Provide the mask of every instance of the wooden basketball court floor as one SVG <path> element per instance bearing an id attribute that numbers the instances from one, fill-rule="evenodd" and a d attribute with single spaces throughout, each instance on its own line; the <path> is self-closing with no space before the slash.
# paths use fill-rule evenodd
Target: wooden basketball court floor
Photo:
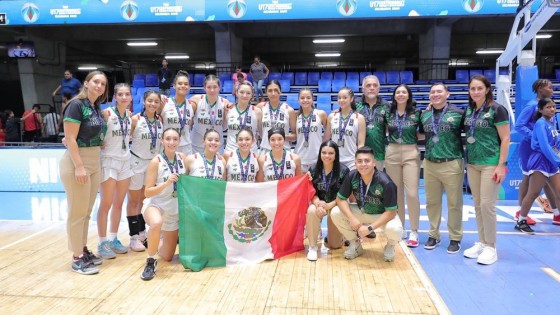
<path id="1" fill-rule="evenodd" d="M 556 314 L 560 306 L 560 228 L 550 224 L 551 216 L 534 207 L 529 214 L 537 220 L 536 235 L 522 235 L 513 229 L 513 215 L 517 209 L 516 201 L 499 201 L 497 206 L 498 222 L 498 262 L 490 266 L 477 265 L 475 261 L 463 258 L 462 254 L 450 255 L 445 252 L 448 241 L 446 231 L 445 210 L 442 222 L 442 245 L 430 251 L 421 248 L 410 249 L 402 244 L 398 245 L 395 263 L 383 262 L 384 235 L 374 240 L 365 240 L 365 255 L 349 262 L 342 257 L 343 249 L 329 252 L 323 249 L 317 262 L 308 262 L 304 250 L 281 259 L 250 266 L 205 269 L 197 273 L 185 270 L 176 258 L 170 263 L 159 261 L 157 276 L 151 281 L 141 281 L 140 276 L 147 254 L 131 252 L 104 262 L 98 275 L 85 276 L 70 271 L 71 254 L 67 251 L 65 194 L 59 193 L 0 193 L 0 314 L 58 314 L 81 313 L 104 314 L 147 314 L 160 313 L 183 314 L 491 314 Z M 472 197 L 465 194 L 463 250 L 477 240 Z M 422 204 L 420 224 L 420 243 L 426 242 L 428 221 Z M 89 248 L 95 251 L 98 242 L 94 213 L 90 227 Z M 119 239 L 128 244 L 126 223 L 122 221 Z"/>

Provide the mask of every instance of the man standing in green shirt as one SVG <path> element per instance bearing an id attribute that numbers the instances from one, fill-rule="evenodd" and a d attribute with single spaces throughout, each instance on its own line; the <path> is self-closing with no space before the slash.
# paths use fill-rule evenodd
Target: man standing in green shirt
<path id="1" fill-rule="evenodd" d="M 362 84 L 363 97 L 361 102 L 356 105 L 357 111 L 365 117 L 366 123 L 366 136 L 365 145 L 373 149 L 376 161 L 376 168 L 381 171 L 384 169 L 385 151 L 387 144 L 387 140 L 385 134 L 385 122 L 384 117 L 389 109 L 389 103 L 381 98 L 379 95 L 380 86 L 379 79 L 373 75 L 369 75 L 364 78 Z"/>
<path id="2" fill-rule="evenodd" d="M 384 260 L 389 262 L 394 260 L 395 252 L 395 246 L 401 239 L 403 227 L 397 213 L 397 188 L 386 173 L 376 169 L 376 162 L 371 148 L 364 146 L 357 150 L 355 156 L 356 169 L 351 171 L 345 178 L 339 190 L 336 200 L 337 205 L 331 211 L 331 219 L 337 228 L 350 243 L 349 247 L 344 253 L 345 259 L 353 259 L 363 254 L 363 250 L 360 239 L 370 234 L 375 230 L 380 228 L 384 231 L 388 240 L 384 250 Z M 357 204 L 349 204 L 348 199 L 352 193 L 356 198 Z"/>
<path id="3" fill-rule="evenodd" d="M 426 205 L 427 212 L 430 223 L 429 237 L 424 246 L 425 249 L 432 250 L 440 244 L 440 227 L 442 212 L 442 196 L 444 190 L 447 196 L 447 206 L 448 210 L 447 223 L 450 241 L 447 252 L 453 254 L 459 252 L 463 234 L 462 223 L 462 216 L 463 198 L 462 191 L 464 174 L 463 153 L 461 138 L 461 126 L 463 111 L 453 105 L 446 103 L 450 94 L 447 87 L 441 83 L 437 83 L 431 86 L 430 95 L 430 109 L 423 112 L 420 119 L 420 130 L 425 133 L 426 141 L 424 167 L 424 181 L 427 204 Z"/>

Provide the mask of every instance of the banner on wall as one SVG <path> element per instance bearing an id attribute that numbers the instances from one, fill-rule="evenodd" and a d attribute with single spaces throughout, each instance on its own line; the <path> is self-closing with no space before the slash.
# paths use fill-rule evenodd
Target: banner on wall
<path id="1" fill-rule="evenodd" d="M 337 19 L 360 18 L 419 17 L 515 14 L 519 0 L 167 0 L 51 0 L 14 0 L 12 1 L 0 1 L 0 25 L 42 25 L 75 24 L 134 23 L 217 21 L 221 22 L 236 21 L 284 20 Z M 540 3 L 536 3 L 533 8 L 536 9 Z"/>
<path id="2" fill-rule="evenodd" d="M 10 149 L 6 148 L 0 150 L 2 158 L 2 163 L 0 163 L 0 191 L 19 192 L 64 192 L 64 188 L 60 179 L 59 170 L 59 163 L 61 158 L 65 151 L 65 148 L 55 149 Z"/>

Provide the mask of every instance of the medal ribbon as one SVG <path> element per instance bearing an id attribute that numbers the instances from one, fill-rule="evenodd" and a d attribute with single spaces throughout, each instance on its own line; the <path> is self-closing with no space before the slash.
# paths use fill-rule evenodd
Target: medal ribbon
<path id="1" fill-rule="evenodd" d="M 400 118 L 401 116 L 399 116 L 398 111 L 395 112 L 396 116 L 396 125 L 399 139 L 402 139 L 403 130 L 405 123 L 407 114 L 405 110 L 404 114 L 402 115 L 402 119 Z"/>
<path id="2" fill-rule="evenodd" d="M 240 112 L 237 104 L 235 105 L 236 109 L 239 115 L 238 117 L 239 121 L 240 129 L 244 128 L 247 124 L 248 117 L 249 111 L 249 104 L 247 108 L 246 108 L 244 112 Z M 242 117 L 243 114 L 243 119 Z"/>
<path id="3" fill-rule="evenodd" d="M 116 106 L 112 108 L 118 118 L 119 123 L 121 132 L 122 132 L 122 146 L 123 150 L 125 150 L 127 146 L 126 145 L 125 139 L 129 129 L 128 126 L 128 119 L 124 120 L 120 115 L 117 107 Z M 126 111 L 125 113 L 125 118 L 126 116 Z"/>
<path id="4" fill-rule="evenodd" d="M 276 126 L 278 118 L 280 112 L 280 108 L 281 104 L 274 110 L 272 109 L 272 105 L 269 103 L 268 102 L 271 122 L 271 126 Z"/>
<path id="5" fill-rule="evenodd" d="M 158 123 L 157 118 L 154 117 L 154 122 L 153 126 L 146 114 L 144 112 L 143 116 L 145 120 L 149 130 L 151 138 L 151 142 L 150 146 L 151 150 L 155 149 L 156 145 L 157 135 L 157 131 Z M 151 131 L 154 130 L 154 132 Z"/>
<path id="6" fill-rule="evenodd" d="M 181 136 L 182 134 L 182 132 L 186 124 L 187 110 L 186 105 L 186 101 L 185 101 L 179 105 L 177 105 L 177 103 L 176 98 L 173 98 L 173 102 L 175 103 L 175 106 L 177 113 L 180 125 L 180 130 L 179 132 Z M 181 116 L 180 107 L 184 105 L 185 105 L 183 108 L 183 112 Z"/>
<path id="7" fill-rule="evenodd" d="M 236 150 L 237 154 L 240 165 L 240 167 L 242 182 L 246 182 L 247 180 L 248 175 L 249 171 L 248 169 L 250 164 L 251 158 L 251 154 L 250 152 L 247 158 L 246 164 L 244 167 L 243 160 L 240 154 L 239 149 Z"/>
<path id="8" fill-rule="evenodd" d="M 179 172 L 178 167 L 177 159 L 175 155 L 173 162 L 169 161 L 164 151 L 161 155 L 164 159 L 164 160 L 167 164 L 170 170 L 171 174 L 175 174 Z M 175 181 L 173 184 L 173 190 L 174 192 L 177 191 L 177 184 Z"/>
<path id="9" fill-rule="evenodd" d="M 324 168 L 322 171 L 322 182 L 325 188 L 325 192 L 328 193 L 331 182 L 333 171 L 330 172 L 329 175 L 326 175 Z"/>
<path id="10" fill-rule="evenodd" d="M 432 110 L 432 119 L 431 123 L 434 135 L 437 136 L 438 134 L 438 129 L 440 125 L 444 115 L 445 115 L 448 108 L 448 104 L 446 103 L 445 107 L 444 107 L 442 112 L 441 115 L 437 121 L 436 123 L 435 119 L 435 110 L 432 106 L 431 112 Z"/>
<path id="11" fill-rule="evenodd" d="M 272 162 L 273 167 L 275 175 L 275 180 L 277 180 L 282 179 L 284 171 L 284 166 L 285 162 L 286 152 L 287 151 L 283 150 L 283 154 L 282 159 L 279 165 L 279 167 L 273 157 L 272 152 L 273 151 L 270 151 L 270 155 Z M 280 172 L 278 172 L 278 170 L 280 167 Z"/>
<path id="12" fill-rule="evenodd" d="M 346 128 L 351 118 L 351 116 L 353 113 L 352 109 L 349 114 L 346 118 L 343 118 L 342 113 L 343 112 L 340 112 L 339 127 L 339 140 L 340 142 L 343 138 L 345 131 Z M 344 120 L 344 125 L 343 123 Z"/>
<path id="13" fill-rule="evenodd" d="M 212 166 L 212 170 L 211 173 L 209 173 L 208 168 L 208 163 L 205 156 L 202 153 L 201 156 L 203 160 L 206 174 L 206 178 L 211 179 L 213 179 L 215 171 L 216 163 L 216 156 L 214 156 L 212 163 L 211 161 Z"/>
<path id="14" fill-rule="evenodd" d="M 366 197 L 370 187 L 371 182 L 373 179 L 372 177 L 372 180 L 370 182 L 366 187 L 365 191 L 364 193 L 363 184 L 363 179 L 360 178 L 359 184 L 360 196 L 360 200 L 361 204 L 360 209 L 362 209 L 363 211 L 365 204 L 365 197 Z"/>
<path id="15" fill-rule="evenodd" d="M 304 141 L 308 143 L 310 130 L 313 115 L 314 111 L 314 109 L 312 109 L 310 114 L 306 119 L 305 116 L 302 112 L 302 119 L 301 117 L 302 122 L 302 126 L 304 137 Z M 306 124 L 307 122 L 307 127 L 305 126 Z"/>
<path id="16" fill-rule="evenodd" d="M 474 137 L 475 127 L 477 119 L 478 120 L 486 105 L 486 101 L 480 108 L 478 111 L 474 110 L 472 111 L 470 125 L 470 137 Z M 475 116 L 476 114 L 476 118 Z"/>

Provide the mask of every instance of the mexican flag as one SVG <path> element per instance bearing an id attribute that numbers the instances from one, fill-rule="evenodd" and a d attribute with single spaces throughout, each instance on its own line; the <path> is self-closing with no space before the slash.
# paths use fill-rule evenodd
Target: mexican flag
<path id="1" fill-rule="evenodd" d="M 239 183 L 220 181 L 182 175 L 178 183 L 179 213 L 179 258 L 184 267 L 198 272 L 207 266 L 213 267 L 258 263 L 268 259 L 276 259 L 303 249 L 303 234 L 308 204 L 316 192 L 306 174 L 297 177 L 276 181 L 260 183 Z"/>

